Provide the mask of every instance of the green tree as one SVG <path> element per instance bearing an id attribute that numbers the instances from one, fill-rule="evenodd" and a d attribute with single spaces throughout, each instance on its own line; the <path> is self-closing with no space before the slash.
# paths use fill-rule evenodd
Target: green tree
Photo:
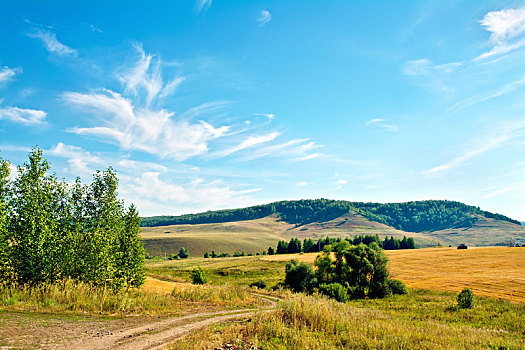
<path id="1" fill-rule="evenodd" d="M 52 282 L 60 278 L 63 265 L 64 240 L 62 236 L 56 234 L 60 230 L 55 210 L 57 205 L 61 204 L 61 198 L 57 197 L 60 191 L 56 191 L 58 184 L 55 176 L 47 174 L 51 166 L 43 156 L 41 149 L 33 148 L 29 155 L 29 161 L 22 166 L 18 166 L 18 175 L 14 183 L 13 194 L 11 200 L 11 209 L 16 215 L 11 216 L 9 234 L 11 241 L 13 267 L 16 272 L 17 281 L 22 284 L 36 284 L 46 281 Z"/>
<path id="2" fill-rule="evenodd" d="M 269 247 L 268 250 L 268 255 L 274 255 L 275 253 L 275 251 L 273 247 Z"/>
<path id="3" fill-rule="evenodd" d="M 301 262 L 295 259 L 293 259 L 285 265 L 285 271 L 286 275 L 284 284 L 291 289 L 296 292 L 307 292 L 312 290 L 315 286 L 317 282 L 315 275 L 315 271 L 311 265 L 307 263 Z"/>
<path id="4" fill-rule="evenodd" d="M 131 286 L 136 287 L 140 286 L 144 283 L 145 277 L 145 271 L 144 267 L 145 253 L 142 241 L 140 237 L 140 223 L 141 219 L 135 206 L 132 204 L 124 214 L 124 230 L 120 231 L 117 240 L 117 251 L 115 259 L 115 269 L 116 271 L 115 278 L 122 281 L 127 289 Z"/>
<path id="5" fill-rule="evenodd" d="M 315 260 L 314 265 L 317 267 L 316 274 L 317 281 L 321 284 L 327 284 L 333 281 L 334 277 L 334 273 L 333 260 L 330 252 L 324 252 L 317 256 Z"/>
<path id="6" fill-rule="evenodd" d="M 11 249 L 7 226 L 8 222 L 8 216 L 9 180 L 10 171 L 9 162 L 0 158 L 0 281 L 7 281 L 13 278 L 13 271 L 11 259 Z"/>
<path id="7" fill-rule="evenodd" d="M 386 267 L 388 260 L 387 256 L 382 251 L 377 244 L 373 243 L 369 246 L 361 244 L 357 246 L 353 246 L 343 252 L 344 258 L 350 272 L 348 276 L 344 282 L 347 282 L 353 292 L 354 298 L 362 298 L 366 297 L 373 298 L 382 298 L 389 294 L 388 279 L 388 271 Z"/>
<path id="8" fill-rule="evenodd" d="M 181 247 L 179 251 L 179 255 L 178 253 L 179 258 L 184 259 L 188 258 L 189 256 L 189 254 L 186 248 L 185 247 Z"/>
<path id="9" fill-rule="evenodd" d="M 194 269 L 191 271 L 191 275 L 192 283 L 195 284 L 206 284 L 208 281 L 206 274 L 204 270 L 201 266 L 198 266 L 198 267 Z"/>
<path id="10" fill-rule="evenodd" d="M 286 254 L 288 251 L 288 243 L 284 241 L 279 241 L 277 246 L 276 253 L 277 254 Z"/>
<path id="11" fill-rule="evenodd" d="M 473 307 L 474 299 L 474 295 L 472 291 L 468 288 L 465 288 L 458 294 L 457 299 L 458 306 L 461 308 L 471 308 Z"/>

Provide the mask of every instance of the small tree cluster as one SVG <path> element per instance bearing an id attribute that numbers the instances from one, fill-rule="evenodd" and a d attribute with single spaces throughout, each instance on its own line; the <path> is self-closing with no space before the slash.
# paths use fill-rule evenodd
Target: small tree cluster
<path id="1" fill-rule="evenodd" d="M 268 250 L 268 255 L 279 254 L 288 254 L 304 252 L 305 253 L 318 252 L 322 252 L 326 246 L 332 246 L 343 241 L 340 237 L 336 238 L 326 237 L 327 238 L 322 238 L 315 242 L 310 238 L 305 238 L 302 243 L 296 238 L 291 238 L 289 242 L 283 240 L 279 241 L 276 249 L 270 247 Z M 392 237 L 387 237 L 382 241 L 377 234 L 375 235 L 357 235 L 353 238 L 349 237 L 345 238 L 344 240 L 354 245 L 364 244 L 368 246 L 373 243 L 385 250 L 410 249 L 416 249 L 414 238 L 404 236 L 402 240 Z"/>
<path id="2" fill-rule="evenodd" d="M 7 161 L 0 159 L 0 276 L 1 280 L 33 285 L 45 282 L 51 283 L 64 278 L 72 278 L 90 283 L 111 285 L 117 288 L 142 285 L 144 279 L 144 249 L 140 237 L 140 217 L 134 205 L 126 209 L 117 196 L 118 179 L 114 170 L 110 167 L 105 171 L 95 173 L 91 185 L 83 185 L 78 178 L 72 185 L 57 179 L 55 175 L 49 173 L 50 165 L 37 147 L 30 152 L 28 162 L 18 167 L 15 180 L 9 180 L 9 165 Z"/>
<path id="3" fill-rule="evenodd" d="M 355 246 L 344 240 L 331 247 L 327 246 L 324 252 L 315 259 L 316 272 L 311 265 L 306 263 L 300 263 L 296 260 L 290 261 L 286 266 L 286 271 L 285 285 L 295 291 L 310 292 L 318 291 L 340 301 L 356 298 L 382 298 L 391 294 L 407 294 L 407 289 L 401 281 L 389 279 L 387 267 L 388 258 L 377 244 L 373 243 L 369 246 L 361 244 Z M 336 254 L 335 261 L 331 255 L 332 249 Z"/>

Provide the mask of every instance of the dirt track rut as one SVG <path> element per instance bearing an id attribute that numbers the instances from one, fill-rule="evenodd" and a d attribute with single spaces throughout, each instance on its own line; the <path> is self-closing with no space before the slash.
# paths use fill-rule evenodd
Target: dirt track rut
<path id="1" fill-rule="evenodd" d="M 79 349 L 95 350 L 104 349 L 120 350 L 127 349 L 139 350 L 146 349 L 161 349 L 169 343 L 194 331 L 212 324 L 245 317 L 251 316 L 259 312 L 267 312 L 273 310 L 277 307 L 278 298 L 272 297 L 256 293 L 252 293 L 256 296 L 266 301 L 268 306 L 257 309 L 249 309 L 233 310 L 204 313 L 200 313 L 186 316 L 170 318 L 155 322 L 149 323 L 129 329 L 122 330 L 117 333 L 109 334 L 99 337 L 77 339 L 67 343 L 57 344 L 56 348 Z"/>

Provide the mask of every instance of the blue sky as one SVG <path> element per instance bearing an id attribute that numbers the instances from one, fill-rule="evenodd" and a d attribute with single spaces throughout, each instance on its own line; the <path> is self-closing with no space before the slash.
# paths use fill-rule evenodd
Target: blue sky
<path id="1" fill-rule="evenodd" d="M 142 215 L 175 214 L 248 205 L 286 199 L 323 198 L 385 202 L 430 199 L 458 200 L 525 221 L 525 2 L 510 1 L 250 1 L 202 0 L 190 1 L 4 1 L 0 17 L 0 156 L 20 165 L 33 145 L 41 146 L 58 176 L 71 182 L 77 175 L 88 183 L 94 170 L 114 166 L 120 177 L 120 196 L 137 205 Z"/>

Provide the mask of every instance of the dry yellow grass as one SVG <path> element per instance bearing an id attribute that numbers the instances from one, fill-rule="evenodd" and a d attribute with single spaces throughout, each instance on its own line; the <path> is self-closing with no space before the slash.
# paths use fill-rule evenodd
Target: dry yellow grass
<path id="1" fill-rule="evenodd" d="M 472 289 L 476 295 L 486 296 L 520 302 L 525 302 L 525 248 L 493 247 L 484 247 L 482 248 L 471 248 L 467 250 L 458 250 L 454 248 L 430 248 L 411 250 L 385 251 L 390 258 L 389 267 L 392 277 L 400 279 L 410 288 L 419 288 L 443 291 L 458 292 L 467 287 Z M 287 261 L 294 258 L 306 262 L 313 263 L 317 254 L 292 254 L 269 256 L 262 257 L 262 259 L 277 261 Z"/>
<path id="2" fill-rule="evenodd" d="M 178 284 L 183 284 L 181 283 L 177 283 L 165 281 L 150 277 L 146 277 L 145 283 L 144 284 L 141 289 L 147 292 L 162 294 L 170 294 L 177 285 Z"/>

